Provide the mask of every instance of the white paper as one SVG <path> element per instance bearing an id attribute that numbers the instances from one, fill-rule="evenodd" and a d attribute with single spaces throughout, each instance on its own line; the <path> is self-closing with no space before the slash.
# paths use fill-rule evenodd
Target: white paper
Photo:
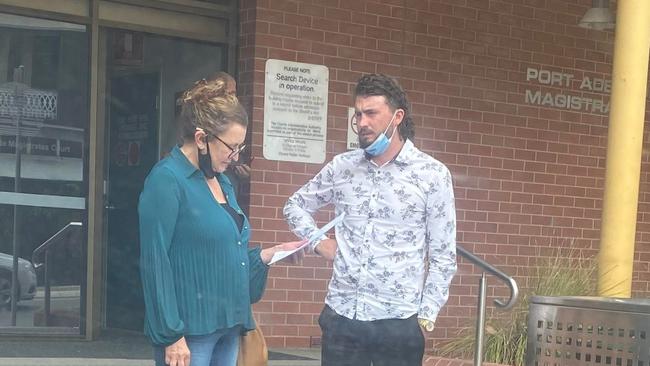
<path id="1" fill-rule="evenodd" d="M 274 254 L 269 264 L 270 265 L 275 263 L 289 256 L 311 244 L 315 241 L 319 240 L 331 229 L 338 224 L 343 221 L 345 214 L 346 213 L 342 213 L 320 229 L 312 234 L 308 240 L 304 244 L 297 248 L 292 250 L 286 251 L 279 251 Z"/>

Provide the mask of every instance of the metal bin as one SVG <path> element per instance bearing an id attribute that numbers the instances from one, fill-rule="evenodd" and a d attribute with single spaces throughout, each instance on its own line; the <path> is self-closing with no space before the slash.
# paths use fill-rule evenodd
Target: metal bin
<path id="1" fill-rule="evenodd" d="M 585 365 L 650 366 L 650 300 L 642 299 L 625 299 L 594 297 L 552 297 L 534 296 L 530 300 L 527 336 L 526 366 L 581 366 Z"/>

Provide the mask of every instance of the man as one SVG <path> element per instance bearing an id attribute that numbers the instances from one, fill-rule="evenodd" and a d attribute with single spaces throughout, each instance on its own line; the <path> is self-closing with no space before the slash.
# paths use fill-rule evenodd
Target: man
<path id="1" fill-rule="evenodd" d="M 249 179 L 251 170 L 249 165 L 240 161 L 237 161 L 232 163 L 224 173 L 230 180 L 234 188 L 236 197 L 240 198 L 240 186 L 241 180 Z M 226 85 L 226 91 L 233 95 L 237 95 L 236 87 L 237 85 L 235 79 L 230 74 L 220 71 L 211 75 L 207 80 L 222 80 Z M 251 156 L 249 163 L 254 159 Z"/>
<path id="2" fill-rule="evenodd" d="M 447 300 L 450 282 L 456 270 L 455 241 L 456 230 L 454 200 L 451 175 L 444 165 L 416 148 L 411 140 L 414 134 L 409 105 L 405 92 L 394 79 L 384 75 L 373 74 L 364 76 L 359 80 L 354 93 L 355 113 L 360 149 L 338 155 L 309 182 L 289 198 L 284 209 L 284 215 L 293 232 L 303 238 L 308 238 L 318 229 L 311 215 L 325 205 L 333 204 L 337 216 L 345 212 L 345 219 L 336 228 L 335 239 L 322 238 L 313 248 L 316 253 L 334 261 L 333 275 L 319 321 L 322 331 L 322 366 L 352 365 L 357 366 L 421 366 L 424 349 L 424 333 L 432 331 L 439 310 Z"/>

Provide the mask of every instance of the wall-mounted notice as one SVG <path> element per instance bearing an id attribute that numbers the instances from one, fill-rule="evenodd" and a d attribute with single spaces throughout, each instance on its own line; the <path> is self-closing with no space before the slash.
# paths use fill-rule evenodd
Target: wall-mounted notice
<path id="1" fill-rule="evenodd" d="M 356 110 L 352 107 L 348 107 L 348 120 L 347 143 L 347 149 L 350 150 L 359 148 L 358 133 L 358 129 L 355 121 L 352 119 Z"/>
<path id="2" fill-rule="evenodd" d="M 263 153 L 264 157 L 269 160 L 289 161 L 311 163 L 321 163 L 325 162 L 326 150 L 327 116 L 329 70 L 326 66 L 270 59 L 266 61 Z"/>

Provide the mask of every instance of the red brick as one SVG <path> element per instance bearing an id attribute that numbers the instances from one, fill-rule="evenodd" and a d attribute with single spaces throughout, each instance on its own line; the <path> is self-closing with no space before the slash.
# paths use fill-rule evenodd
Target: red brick
<path id="1" fill-rule="evenodd" d="M 485 246 L 482 251 L 493 256 L 488 258 L 517 274 L 524 273 L 526 258 L 550 254 L 535 248 L 555 245 L 547 236 L 570 235 L 596 249 L 601 215 L 608 116 L 524 104 L 524 90 L 537 88 L 555 93 L 576 93 L 584 71 L 593 71 L 595 77 L 611 78 L 612 32 L 585 31 L 574 25 L 587 6 L 558 1 L 513 0 L 508 2 L 471 0 L 455 1 L 410 0 L 405 10 L 399 0 L 346 2 L 339 0 L 308 1 L 268 0 L 240 4 L 240 94 L 250 113 L 254 156 L 251 190 L 251 220 L 254 242 L 292 240 L 281 213 L 286 198 L 322 168 L 321 164 L 281 163 L 262 160 L 264 84 L 264 64 L 268 57 L 326 65 L 330 71 L 330 90 L 328 112 L 328 158 L 345 150 L 347 110 L 355 80 L 364 72 L 387 72 L 399 78 L 410 97 L 416 126 L 416 145 L 448 164 L 454 176 L 459 222 L 459 240 Z M 266 299 L 256 306 L 256 312 L 271 313 L 272 305 L 300 301 L 299 316 L 267 328 L 269 343 L 284 346 L 291 344 L 310 346 L 310 337 L 320 335 L 314 322 L 323 305 L 327 282 L 331 274 L 331 263 L 310 254 L 301 267 L 283 266 L 272 269 Z M 454 281 L 452 293 L 468 297 L 452 296 L 439 321 L 449 329 L 438 328 L 432 340 L 442 339 L 464 323 L 459 319 L 474 313 L 453 310 L 468 302 L 476 302 L 476 276 Z M 547 88 L 525 80 L 527 66 L 575 74 L 572 86 Z M 650 236 L 648 193 L 647 162 L 642 169 L 637 246 L 643 255 Z M 638 284 L 650 269 L 635 266 L 635 288 L 650 288 Z M 498 249 L 506 253 L 504 258 L 493 257 Z M 585 96 L 600 98 L 600 94 L 584 92 Z M 469 273 L 476 273 L 476 268 L 468 266 Z M 319 222 L 331 217 L 329 211 Z M 301 288 L 294 288 L 298 279 Z M 545 230 L 555 225 L 557 230 Z"/>

